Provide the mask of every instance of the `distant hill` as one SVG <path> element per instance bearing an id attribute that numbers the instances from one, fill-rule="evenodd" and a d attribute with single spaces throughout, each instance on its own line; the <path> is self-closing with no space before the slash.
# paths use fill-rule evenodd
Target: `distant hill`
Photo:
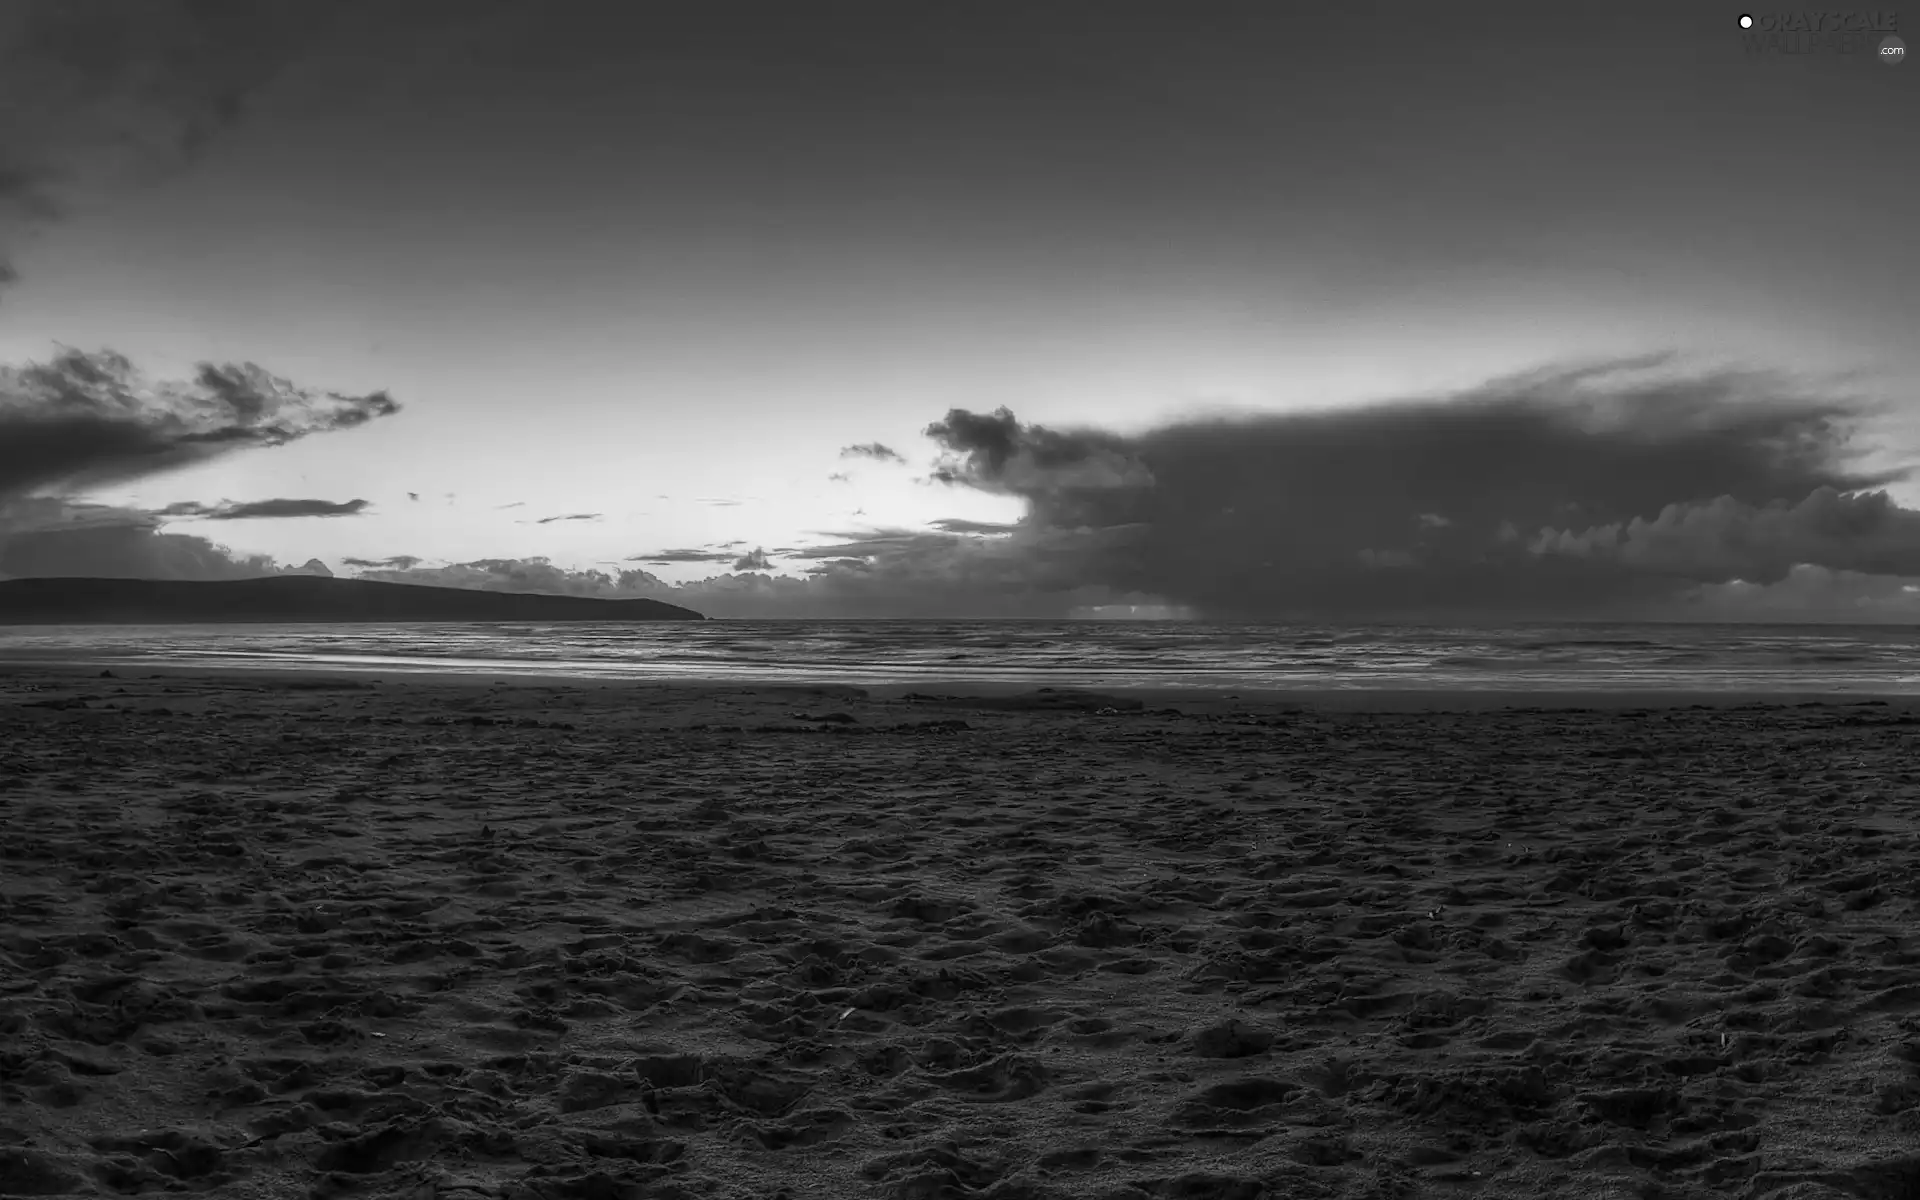
<path id="1" fill-rule="evenodd" d="M 129 624 L 261 622 L 282 623 L 516 621 L 556 622 L 587 621 L 704 620 L 702 613 L 649 599 L 605 599 L 474 590 L 304 576 L 277 576 L 216 582 L 74 577 L 31 578 L 0 581 L 0 624 Z"/>

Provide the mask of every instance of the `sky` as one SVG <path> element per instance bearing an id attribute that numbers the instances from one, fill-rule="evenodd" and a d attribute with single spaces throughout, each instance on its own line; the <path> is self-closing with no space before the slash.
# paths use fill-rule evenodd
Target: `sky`
<path id="1" fill-rule="evenodd" d="M 610 5 L 589 0 L 0 0 L 0 574 L 227 578 L 292 570 L 467 587 L 658 597 L 729 617 L 1188 615 L 1260 619 L 1914 619 L 1920 603 L 1920 494 L 1905 473 L 1917 437 L 1920 65 L 1877 62 L 1882 29 L 1916 33 L 1920 9 L 1765 9 L 1750 32 L 1720 3 L 1090 3 Z"/>

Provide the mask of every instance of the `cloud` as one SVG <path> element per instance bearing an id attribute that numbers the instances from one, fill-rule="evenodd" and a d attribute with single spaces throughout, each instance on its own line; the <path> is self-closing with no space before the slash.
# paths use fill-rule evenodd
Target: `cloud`
<path id="1" fill-rule="evenodd" d="M 801 578 L 748 569 L 677 584 L 669 583 L 643 570 L 573 570 L 544 559 L 487 559 L 443 565 L 361 569 L 357 577 L 415 584 L 618 598 L 655 598 L 691 607 L 709 616 L 738 618 L 933 617 L 960 615 L 987 617 L 1043 617 L 1107 605 L 1156 605 L 1155 597 L 1080 584 L 1070 577 L 1071 567 L 1034 572 L 1022 554 L 1007 552 L 1004 539 L 984 539 L 925 532 L 881 531 L 866 538 L 808 552 L 818 556 Z"/>
<path id="2" fill-rule="evenodd" d="M 354 568 L 409 570 L 425 560 L 409 555 L 398 555 L 382 559 L 369 559 L 350 557 L 342 559 L 343 564 Z"/>
<path id="3" fill-rule="evenodd" d="M 270 556 L 239 553 L 201 536 L 164 532 L 159 527 L 165 518 L 154 512 L 48 497 L 29 497 L 0 502 L 0 577 L 63 576 L 204 580 L 248 578 L 280 574 L 317 574 L 314 559 L 299 567 L 283 566 Z"/>
<path id="4" fill-rule="evenodd" d="M 547 517 L 539 519 L 535 522 L 542 525 L 556 522 L 571 521 L 593 521 L 601 519 L 604 514 L 596 513 L 574 513 Z"/>
<path id="5" fill-rule="evenodd" d="M 709 562 L 725 562 L 734 558 L 734 554 L 724 551 L 710 551 L 686 548 L 662 550 L 648 554 L 630 556 L 626 561 L 643 562 L 658 564 Z"/>
<path id="6" fill-rule="evenodd" d="M 842 472 L 837 472 L 828 474 L 827 479 L 830 482 L 846 483 L 851 481 L 851 477 L 848 473 Z"/>
<path id="7" fill-rule="evenodd" d="M 8 498 L 0 506 L 0 537 L 36 532 L 55 532 L 97 527 L 155 529 L 162 519 L 151 510 L 50 496 Z"/>
<path id="8" fill-rule="evenodd" d="M 1796 565 L 1813 563 L 1838 571 L 1882 575 L 1920 575 L 1920 512 L 1899 507 L 1883 490 L 1846 494 L 1822 485 L 1797 503 L 1777 501 L 1763 505 L 1744 503 L 1723 495 L 1709 501 L 1669 504 L 1652 519 L 1639 518 L 1579 530 L 1542 529 L 1530 547 L 1536 554 L 1607 560 L 1643 570 L 1709 581 L 1736 578 L 1766 583 L 1782 580 Z"/>
<path id="9" fill-rule="evenodd" d="M 483 559 L 434 567 L 419 566 L 421 560 L 408 555 L 384 561 L 390 564 L 362 569 L 356 577 L 394 582 L 495 591 L 510 591 L 597 597 L 663 596 L 675 592 L 673 586 L 640 569 L 609 572 L 594 570 L 574 570 L 554 565 L 547 558 L 509 559 Z M 357 560 L 345 560 L 351 565 L 362 566 Z"/>
<path id="10" fill-rule="evenodd" d="M 290 572 L 267 555 L 241 555 L 199 536 L 158 532 L 144 513 L 125 513 L 118 519 L 103 506 L 85 506 L 69 521 L 43 520 L 38 524 L 22 519 L 22 505 L 15 504 L 0 512 L 0 577 L 75 576 L 193 580 L 238 579 L 285 573 L 309 573 L 302 569 Z"/>
<path id="11" fill-rule="evenodd" d="M 261 501 L 238 503 L 227 502 L 211 506 L 191 501 L 174 503 L 155 511 L 158 517 L 179 519 L 231 520 L 305 517 L 335 517 L 360 515 L 371 503 L 363 499 L 340 502 L 311 499 L 275 498 Z"/>
<path id="12" fill-rule="evenodd" d="M 1708 506 L 1723 544 L 1749 509 L 1742 536 L 1771 538 L 1771 567 L 1793 560 L 1880 570 L 1902 564 L 1914 527 L 1887 499 L 1842 498 L 1902 477 L 1861 468 L 1847 438 L 1875 409 L 1764 371 L 1685 372 L 1665 358 L 1647 358 L 1512 375 L 1462 393 L 1357 408 L 1183 421 L 1135 435 L 1023 425 L 1006 409 L 985 416 L 957 410 L 927 429 L 944 453 L 937 480 L 1026 501 L 1028 513 L 1008 540 L 1038 563 L 1041 539 L 1075 559 L 1080 583 L 1152 593 L 1215 615 L 1304 616 L 1443 614 L 1544 615 L 1639 611 L 1675 598 L 1674 565 L 1621 554 L 1547 552 L 1531 531 L 1578 531 L 1553 543 L 1604 542 L 1612 524 L 1636 547 L 1676 521 L 1668 506 Z M 1686 549 L 1664 540 L 1702 582 L 1756 568 L 1750 556 L 1709 555 L 1700 526 Z"/>
<path id="13" fill-rule="evenodd" d="M 958 534 L 973 534 L 994 535 L 1009 534 L 1018 530 L 1019 526 L 1015 523 L 996 523 L 954 518 L 930 521 L 932 527 L 943 532 Z"/>
<path id="14" fill-rule="evenodd" d="M 201 364 L 192 383 L 147 384 L 124 357 L 107 350 L 90 353 L 64 347 L 51 361 L 22 367 L 0 366 L 0 498 L 43 489 L 75 490 L 119 483 L 200 462 L 245 448 L 277 446 L 315 434 L 351 428 L 397 412 L 400 406 L 384 391 L 358 396 L 301 388 L 252 364 L 232 365 Z"/>
<path id="15" fill-rule="evenodd" d="M 79 497 L 85 488 L 130 481 L 221 456 L 357 426 L 400 409 L 385 392 L 358 397 L 300 388 L 255 366 L 201 365 L 192 383 L 147 383 L 119 354 L 63 349 L 50 363 L 0 367 L 0 574 L 211 579 L 257 576 L 288 571 L 266 556 L 238 556 L 205 538 L 159 531 L 166 519 L 239 519 L 356 515 L 368 502 L 279 499 L 209 506 L 187 501 L 156 512 L 97 504 Z"/>
<path id="16" fill-rule="evenodd" d="M 732 565 L 733 571 L 766 571 L 771 569 L 768 557 L 764 549 L 757 549 L 737 558 Z"/>
<path id="17" fill-rule="evenodd" d="M 1062 432 L 1038 426 L 1022 426 L 1004 406 L 987 416 L 957 409 L 925 431 L 947 450 L 931 476 L 936 482 L 963 485 L 990 492 L 1030 496 L 1054 492 L 1147 487 L 1154 482 L 1152 474 L 1118 435 L 1089 430 Z"/>
<path id="18" fill-rule="evenodd" d="M 420 501 L 420 493 L 408 491 L 406 494 L 410 501 Z"/>
<path id="19" fill-rule="evenodd" d="M 696 502 L 712 506 L 725 507 L 731 507 L 740 506 L 741 501 L 735 499 L 702 497 L 696 498 Z"/>
<path id="20" fill-rule="evenodd" d="M 795 548 L 788 553 L 790 557 L 808 559 L 864 558 L 892 556 L 911 552 L 917 547 L 929 545 L 950 545 L 953 539 L 939 535 L 901 529 L 882 529 L 866 532 L 826 531 L 823 535 L 837 540 L 827 545 Z"/>
<path id="21" fill-rule="evenodd" d="M 1878 575 L 1802 563 L 1791 567 L 1779 580 L 1765 584 L 1746 580 L 1700 585 L 1685 592 L 1678 610 L 1694 620 L 1849 623 L 1920 623 L 1920 576 Z"/>
<path id="22" fill-rule="evenodd" d="M 844 447 L 840 452 L 841 458 L 865 458 L 880 462 L 904 463 L 906 458 L 886 445 L 875 442 Z"/>

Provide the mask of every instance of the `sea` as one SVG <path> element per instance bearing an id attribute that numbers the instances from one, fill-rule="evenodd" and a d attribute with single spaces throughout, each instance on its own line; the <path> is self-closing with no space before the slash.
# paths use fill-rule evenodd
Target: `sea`
<path id="1" fill-rule="evenodd" d="M 1920 628 L 1896 626 L 1645 624 L 1513 625 L 1494 628 L 1402 625 L 1349 626 L 1151 621 L 710 620 L 706 622 L 107 626 L 0 626 L 0 660 L 354 672 L 382 678 L 415 673 L 525 676 L 583 680 L 720 680 L 747 683 L 840 683 L 858 686 L 969 683 L 1120 689 L 1623 691 L 1920 693 Z"/>

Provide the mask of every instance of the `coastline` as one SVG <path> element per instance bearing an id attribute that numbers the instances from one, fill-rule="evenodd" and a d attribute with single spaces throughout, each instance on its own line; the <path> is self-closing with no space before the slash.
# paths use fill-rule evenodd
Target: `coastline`
<path id="1" fill-rule="evenodd" d="M 1108 686 L 1031 680 L 921 679 L 865 684 L 691 676 L 667 679 L 599 678 L 535 672 L 442 671 L 369 665 L 355 669 L 238 665 L 128 663 L 105 659 L 0 659 L 0 690 L 10 684 L 83 683 L 110 670 L 115 679 L 180 678 L 250 687 L 290 689 L 356 686 L 391 692 L 415 688 L 440 693 L 510 689 L 581 691 L 625 691 L 640 695 L 782 694 L 861 697 L 877 701 L 902 701 L 911 696 L 949 700 L 998 699 L 1048 693 L 1111 696 L 1151 708 L 1178 707 L 1211 712 L 1237 706 L 1264 711 L 1395 712 L 1473 712 L 1493 710 L 1597 710 L 1876 705 L 1904 710 L 1920 708 L 1920 693 L 1870 687 L 1787 691 L 1722 689 L 1446 687 L 1421 688 L 1307 687 L 1286 689 L 1224 686 Z"/>

